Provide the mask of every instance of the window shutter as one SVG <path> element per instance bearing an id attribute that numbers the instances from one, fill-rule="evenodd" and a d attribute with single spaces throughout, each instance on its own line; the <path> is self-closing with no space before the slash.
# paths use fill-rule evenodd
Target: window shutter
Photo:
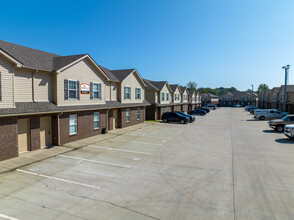
<path id="1" fill-rule="evenodd" d="M 137 92 L 138 88 L 135 88 L 135 99 L 137 100 L 138 99 L 137 96 Z"/>
<path id="2" fill-rule="evenodd" d="M 129 87 L 130 92 L 129 90 L 130 98 L 131 100 L 131 87 Z"/>
<path id="3" fill-rule="evenodd" d="M 124 86 L 124 99 L 126 99 L 126 86 Z"/>
<path id="4" fill-rule="evenodd" d="M 141 99 L 141 89 L 139 87 L 139 99 Z"/>
<path id="5" fill-rule="evenodd" d="M 98 89 L 99 93 L 98 94 L 98 98 L 101 99 L 101 94 L 102 90 L 101 87 L 101 83 L 98 84 Z"/>
<path id="6" fill-rule="evenodd" d="M 76 81 L 77 91 L 77 100 L 80 100 L 80 82 L 78 81 Z"/>
<path id="7" fill-rule="evenodd" d="M 67 100 L 68 100 L 68 81 L 66 78 L 64 81 L 64 99 Z"/>
<path id="8" fill-rule="evenodd" d="M 90 82 L 90 100 L 93 100 L 94 95 L 93 86 L 93 82 Z"/>

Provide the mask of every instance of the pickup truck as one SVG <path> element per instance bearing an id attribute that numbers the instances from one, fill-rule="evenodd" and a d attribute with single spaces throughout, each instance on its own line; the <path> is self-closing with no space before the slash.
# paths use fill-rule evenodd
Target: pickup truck
<path id="1" fill-rule="evenodd" d="M 286 125 L 284 129 L 284 134 L 288 137 L 292 139 L 294 138 L 294 124 L 288 124 L 290 125 Z"/>
<path id="2" fill-rule="evenodd" d="M 268 123 L 269 123 L 269 127 L 270 127 L 280 132 L 283 132 L 284 131 L 284 127 L 289 124 L 294 124 L 294 115 L 288 115 L 286 116 L 285 116 L 281 119 L 270 120 Z"/>
<path id="3" fill-rule="evenodd" d="M 270 119 L 279 119 L 289 114 L 287 113 L 289 112 L 283 112 L 279 111 L 276 109 L 265 109 L 263 110 L 255 111 L 254 116 L 254 118 L 261 120 Z"/>

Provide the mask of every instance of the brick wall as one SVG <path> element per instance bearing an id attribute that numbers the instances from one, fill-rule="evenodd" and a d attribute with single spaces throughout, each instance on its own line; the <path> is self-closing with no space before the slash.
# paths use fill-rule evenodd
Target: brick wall
<path id="1" fill-rule="evenodd" d="M 0 118 L 0 161 L 8 159 L 19 156 L 18 155 L 18 133 L 17 118 L 15 117 L 7 117 L 5 118 Z"/>
<path id="2" fill-rule="evenodd" d="M 65 113 L 59 116 L 60 120 L 59 122 L 60 124 L 60 143 L 61 145 L 67 143 L 96 135 L 101 134 L 102 132 L 102 128 L 106 128 L 107 124 L 107 117 L 106 110 L 102 110 L 100 111 L 85 111 L 79 112 Z M 69 115 L 77 115 L 77 134 L 73 135 L 69 135 Z M 100 128 L 96 130 L 94 130 L 94 112 L 99 112 L 100 114 Z"/>
<path id="3" fill-rule="evenodd" d="M 145 121 L 145 109 L 144 107 L 140 107 L 140 120 L 137 120 L 137 108 L 126 108 L 129 109 L 130 109 L 130 122 L 126 122 L 126 109 L 122 109 L 121 110 L 121 126 L 122 128 L 130 126 L 141 123 Z"/>

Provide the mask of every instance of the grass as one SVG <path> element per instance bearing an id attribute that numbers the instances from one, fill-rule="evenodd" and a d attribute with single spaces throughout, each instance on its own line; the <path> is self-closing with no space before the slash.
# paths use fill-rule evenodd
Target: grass
<path id="1" fill-rule="evenodd" d="M 147 122 L 162 122 L 162 120 L 144 120 Z"/>

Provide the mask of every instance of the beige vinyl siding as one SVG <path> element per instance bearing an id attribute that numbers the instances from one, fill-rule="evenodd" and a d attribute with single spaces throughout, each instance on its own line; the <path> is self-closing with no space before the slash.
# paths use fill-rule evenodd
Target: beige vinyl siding
<path id="1" fill-rule="evenodd" d="M 14 107 L 13 96 L 13 65 L 7 61 L 4 57 L 0 56 L 0 66 L 1 78 L 1 82 L 2 88 L 1 86 L 2 94 L 2 100 L 0 100 L 0 108 L 12 108 Z"/>
<path id="2" fill-rule="evenodd" d="M 15 78 L 14 82 L 15 82 L 14 86 L 15 98 L 15 102 L 31 102 L 33 101 L 32 96 L 32 90 L 33 92 L 32 85 L 32 71 L 22 70 L 15 70 Z"/>
<path id="3" fill-rule="evenodd" d="M 122 81 L 121 86 L 121 92 L 120 94 L 121 98 L 121 102 L 124 103 L 142 103 L 144 99 L 145 96 L 144 89 L 138 79 L 134 72 L 132 73 Z M 125 85 L 127 87 L 131 87 L 131 99 L 124 99 L 124 89 Z M 136 99 L 135 90 L 135 88 L 141 88 L 141 99 Z"/>
<path id="4" fill-rule="evenodd" d="M 53 74 L 51 73 L 45 73 L 39 72 L 34 74 L 34 98 L 36 102 L 42 102 L 53 101 Z"/>
<path id="5" fill-rule="evenodd" d="M 172 102 L 172 99 L 171 94 L 167 86 L 167 85 L 166 83 L 162 89 L 161 88 L 160 94 L 158 98 L 159 99 L 159 103 L 164 104 L 168 104 Z M 169 99 L 170 100 L 166 101 L 166 95 L 168 92 L 169 94 Z M 165 99 L 163 102 L 162 99 L 162 93 L 164 93 L 165 95 Z"/>
<path id="6" fill-rule="evenodd" d="M 191 97 L 191 101 L 192 103 L 196 103 L 196 97 L 194 92 L 193 95 Z M 194 97 L 194 102 L 193 100 Z"/>
<path id="7" fill-rule="evenodd" d="M 110 96 L 111 94 L 111 101 L 117 101 L 118 88 L 118 84 L 116 83 L 112 83 L 111 86 L 110 94 L 111 92 Z"/>
<path id="8" fill-rule="evenodd" d="M 106 101 L 110 101 L 111 99 L 111 83 L 106 83 L 105 86 L 105 95 L 106 97 L 105 96 Z"/>
<path id="9" fill-rule="evenodd" d="M 103 79 L 102 73 L 98 70 L 86 59 L 84 59 L 63 71 L 57 75 L 57 105 L 61 106 L 72 105 L 82 105 L 87 104 L 91 105 L 100 104 L 105 104 L 106 91 L 105 84 L 106 83 L 104 77 Z M 80 84 L 85 83 L 89 84 L 89 86 L 91 82 L 100 83 L 101 83 L 101 92 L 102 90 L 101 100 L 99 99 L 95 99 L 91 100 L 89 94 L 80 94 L 80 100 L 64 100 L 64 79 L 81 81 L 80 82 Z"/>
<path id="10" fill-rule="evenodd" d="M 184 95 L 186 95 L 187 97 L 188 93 L 187 95 L 187 90 L 185 90 L 182 95 L 182 102 L 187 103 L 188 101 L 188 99 L 184 100 Z"/>
<path id="11" fill-rule="evenodd" d="M 177 88 L 173 94 L 173 103 L 180 103 L 181 101 L 181 94 L 178 86 Z M 179 95 L 179 99 L 177 100 L 175 100 L 175 94 L 178 95 Z"/>

